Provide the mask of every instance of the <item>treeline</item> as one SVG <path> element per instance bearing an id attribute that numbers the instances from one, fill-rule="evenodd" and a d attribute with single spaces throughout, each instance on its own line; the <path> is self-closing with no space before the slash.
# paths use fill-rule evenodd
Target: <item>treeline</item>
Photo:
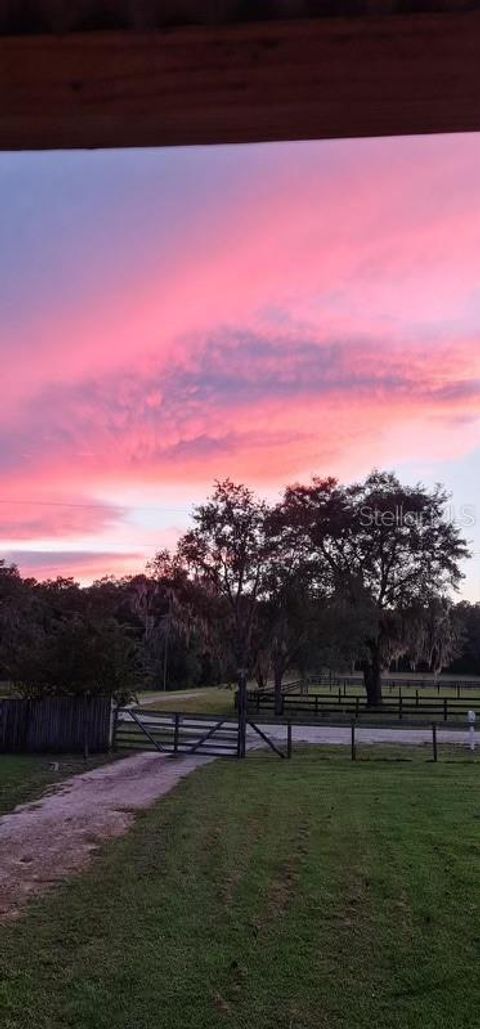
<path id="1" fill-rule="evenodd" d="M 106 577 L 83 589 L 71 579 L 60 578 L 44 582 L 22 578 L 15 566 L 0 563 L 0 675 L 24 695 L 109 691 L 124 699 L 137 690 L 211 685 L 253 677 L 262 685 L 273 679 L 278 697 L 287 673 L 304 676 L 320 669 L 363 669 L 369 704 L 380 702 L 382 673 L 393 666 L 438 672 L 446 668 L 466 674 L 480 674 L 480 604 L 454 603 L 451 596 L 461 580 L 460 563 L 468 555 L 467 544 L 445 513 L 446 495 L 442 488 L 406 487 L 391 473 L 375 471 L 362 482 L 345 486 L 330 478 L 287 488 L 278 504 L 267 505 L 245 486 L 226 481 L 216 484 L 209 501 L 193 510 L 192 528 L 180 539 L 175 553 L 160 551 L 143 574 L 120 578 Z"/>

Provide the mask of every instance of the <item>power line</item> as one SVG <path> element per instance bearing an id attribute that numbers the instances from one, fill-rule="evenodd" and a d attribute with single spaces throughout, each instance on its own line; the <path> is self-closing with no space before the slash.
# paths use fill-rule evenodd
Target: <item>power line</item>
<path id="1" fill-rule="evenodd" d="M 11 499 L 0 498 L 0 504 L 9 505 L 19 505 L 75 508 L 100 510 L 104 511 L 110 509 L 115 506 L 108 503 L 92 503 L 88 504 L 75 502 L 45 501 L 39 500 L 19 499 L 15 498 Z M 171 507 L 164 507 L 160 505 L 149 504 L 131 505 L 126 505 L 138 510 L 152 510 L 161 511 L 167 513 L 186 513 L 187 508 Z M 120 511 L 121 505 L 117 505 Z"/>
<path id="2" fill-rule="evenodd" d="M 26 549 L 20 545 L 22 541 L 15 541 L 15 546 L 10 543 L 6 546 L 0 545 L 0 551 L 3 553 L 7 552 L 16 553 L 30 553 L 34 551 L 37 553 L 57 553 L 61 554 L 67 552 L 70 554 L 80 553 L 99 554 L 103 556 L 108 556 L 109 554 L 131 556 L 131 550 L 135 550 L 140 551 L 149 549 L 158 550 L 164 549 L 159 543 L 145 542 L 136 540 L 132 541 L 121 542 L 120 546 L 130 548 L 129 551 L 117 550 L 99 550 L 97 551 L 83 548 L 79 550 L 72 549 L 67 546 L 58 551 L 54 551 L 39 549 L 35 549 L 32 544 Z"/>

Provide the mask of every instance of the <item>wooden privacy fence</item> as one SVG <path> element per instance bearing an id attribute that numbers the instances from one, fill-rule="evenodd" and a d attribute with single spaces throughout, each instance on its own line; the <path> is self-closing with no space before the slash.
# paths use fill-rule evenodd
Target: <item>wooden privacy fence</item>
<path id="1" fill-rule="evenodd" d="M 37 753 L 45 752 L 68 753 L 98 753 L 108 751 L 111 740 L 111 700 L 109 696 L 88 696 L 43 698 L 38 700 L 8 699 L 0 700 L 0 753 Z"/>
<path id="2" fill-rule="evenodd" d="M 379 715 L 402 720 L 423 720 L 429 723 L 435 718 L 445 722 L 453 720 L 466 720 L 468 711 L 476 706 L 475 700 L 464 698 L 460 699 L 448 697 L 440 698 L 422 696 L 419 690 L 412 696 L 384 697 L 381 705 L 373 709 L 368 707 L 366 697 L 345 693 L 340 686 L 336 694 L 329 692 L 306 695 L 282 692 L 280 717 L 318 719 L 333 716 L 345 715 L 351 718 L 371 717 Z M 247 693 L 248 710 L 269 717 L 273 715 L 275 710 L 275 699 L 273 693 L 252 690 Z"/>

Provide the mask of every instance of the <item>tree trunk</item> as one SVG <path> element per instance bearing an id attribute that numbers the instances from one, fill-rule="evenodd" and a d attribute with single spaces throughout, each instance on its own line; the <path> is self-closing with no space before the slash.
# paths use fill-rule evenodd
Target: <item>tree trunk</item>
<path id="1" fill-rule="evenodd" d="M 283 712 L 283 698 L 282 694 L 283 672 L 283 668 L 280 666 L 274 666 L 274 691 L 275 715 L 281 715 Z"/>
<path id="2" fill-rule="evenodd" d="M 265 677 L 261 668 L 257 665 L 255 676 L 258 688 L 262 690 L 266 688 L 266 682 Z"/>
<path id="3" fill-rule="evenodd" d="M 247 690 L 247 682 L 245 673 L 243 670 L 239 672 L 238 683 L 238 735 L 237 754 L 238 758 L 245 758 L 246 754 L 246 739 L 247 717 L 247 700 L 246 696 Z"/>
<path id="4" fill-rule="evenodd" d="M 367 696 L 367 707 L 375 707 L 381 705 L 382 701 L 382 670 L 378 645 L 374 644 L 369 647 L 371 657 L 363 663 L 364 682 Z"/>

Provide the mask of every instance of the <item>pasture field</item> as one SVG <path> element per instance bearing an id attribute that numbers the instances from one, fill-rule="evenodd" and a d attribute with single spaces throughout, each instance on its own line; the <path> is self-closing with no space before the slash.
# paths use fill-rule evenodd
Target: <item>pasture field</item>
<path id="1" fill-rule="evenodd" d="M 361 686 L 334 687 L 322 686 L 309 686 L 305 699 L 319 697 L 319 710 L 316 716 L 313 704 L 294 709 L 295 698 L 303 699 L 298 691 L 286 694 L 285 712 L 281 719 L 290 717 L 294 721 L 312 721 L 321 725 L 322 721 L 351 721 L 354 713 L 353 700 L 358 696 L 361 700 L 365 700 L 365 689 Z M 234 702 L 235 690 L 223 687 L 213 687 L 209 689 L 157 693 L 150 703 L 147 694 L 142 695 L 141 704 L 142 710 L 162 710 L 181 713 L 232 716 L 235 712 Z M 480 722 L 480 688 L 461 691 L 459 699 L 456 689 L 443 687 L 439 696 L 436 690 L 428 689 L 418 691 L 420 704 L 432 705 L 431 712 L 422 710 L 417 713 L 408 701 L 415 702 L 416 687 L 402 686 L 402 695 L 404 702 L 403 721 L 412 723 L 419 722 L 443 721 L 443 705 L 445 700 L 453 702 L 448 709 L 448 721 L 464 724 L 466 720 L 466 708 L 471 706 L 477 710 Z M 400 724 L 398 718 L 398 689 L 385 687 L 383 696 L 388 705 L 381 711 L 360 711 L 360 722 L 372 724 Z M 258 710 L 254 699 L 249 702 L 249 712 L 254 719 L 265 722 L 275 721 L 272 703 L 262 704 Z M 348 711 L 342 711 L 344 700 L 347 701 Z M 331 709 L 321 714 L 324 706 Z M 254 687 L 249 684 L 249 693 Z M 458 711 L 455 705 L 459 702 Z"/>
<path id="2" fill-rule="evenodd" d="M 173 693 L 166 691 L 161 697 L 157 694 L 156 699 L 149 703 L 146 694 L 142 694 L 142 710 L 163 710 L 168 711 L 207 714 L 232 715 L 234 711 L 234 689 L 213 687 L 210 689 L 177 691 Z"/>
<path id="3" fill-rule="evenodd" d="M 403 748 L 401 755 L 372 747 L 366 759 L 351 763 L 341 747 L 330 752 L 313 748 L 300 751 L 290 763 L 260 752 L 239 763 L 215 762 L 197 771 L 140 818 L 128 835 L 105 846 L 89 871 L 32 905 L 24 917 L 0 929 L 0 1022 L 7 1029 L 158 1029 L 159 1024 L 174 1029 L 371 1029 L 470 1029 L 477 1024 L 480 1004 L 479 958 L 480 862 L 478 764 L 462 761 L 429 764 L 423 752 Z"/>
<path id="4" fill-rule="evenodd" d="M 439 695 L 442 700 L 446 698 L 456 699 L 459 695 L 463 699 L 480 700 L 480 684 L 473 682 L 466 687 L 461 685 L 468 681 L 462 678 L 458 686 L 450 684 L 444 685 L 440 684 L 440 690 L 437 686 L 429 685 L 427 687 L 415 686 L 410 679 L 400 686 L 396 685 L 391 686 L 383 684 L 383 697 L 388 698 L 396 698 L 401 694 L 405 698 L 415 698 L 417 689 L 421 697 L 436 699 Z M 337 696 L 339 689 L 348 696 L 365 696 L 365 689 L 362 682 L 344 684 L 339 685 L 319 685 L 313 684 L 308 687 L 308 695 L 329 693 L 333 697 Z"/>

